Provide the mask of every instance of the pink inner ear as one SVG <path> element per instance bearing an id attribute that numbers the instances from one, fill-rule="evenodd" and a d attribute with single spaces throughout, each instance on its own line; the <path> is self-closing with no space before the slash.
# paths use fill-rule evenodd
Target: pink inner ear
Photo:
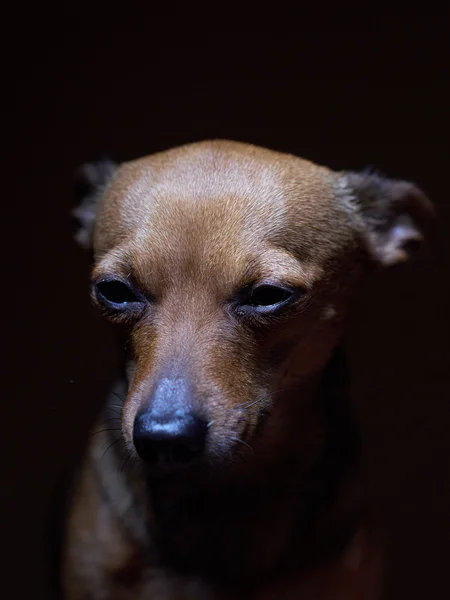
<path id="1" fill-rule="evenodd" d="M 403 216 L 387 233 L 385 238 L 382 244 L 378 243 L 379 248 L 378 248 L 381 260 L 385 265 L 390 265 L 408 260 L 420 247 L 424 239 L 422 235 L 413 222 L 411 218 L 407 216 Z"/>
<path id="2" fill-rule="evenodd" d="M 412 242 L 419 242 L 419 243 L 423 241 L 423 237 L 422 235 L 409 218 L 407 218 L 407 222 L 397 223 L 392 229 L 390 236 L 397 246 L 403 246 L 408 245 Z"/>

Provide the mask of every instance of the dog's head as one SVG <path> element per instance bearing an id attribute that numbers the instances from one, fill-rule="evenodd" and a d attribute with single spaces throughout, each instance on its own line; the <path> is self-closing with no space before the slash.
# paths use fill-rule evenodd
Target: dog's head
<path id="1" fill-rule="evenodd" d="M 269 411 L 268 423 L 283 413 L 283 427 L 289 428 L 289 415 L 297 414 L 306 400 L 340 335 L 348 302 L 362 273 L 373 264 L 390 265 L 406 260 L 419 248 L 432 211 L 428 200 L 414 184 L 386 179 L 374 174 L 338 173 L 296 157 L 238 143 L 215 141 L 185 146 L 117 166 L 107 161 L 84 167 L 85 199 L 75 214 L 82 225 L 77 239 L 85 246 L 92 246 L 95 262 L 92 276 L 93 298 L 106 317 L 126 329 L 131 353 L 127 369 L 129 389 L 123 408 L 122 425 L 125 440 L 149 465 L 167 469 L 200 461 L 219 463 L 263 439 L 270 427 L 259 427 Z"/>

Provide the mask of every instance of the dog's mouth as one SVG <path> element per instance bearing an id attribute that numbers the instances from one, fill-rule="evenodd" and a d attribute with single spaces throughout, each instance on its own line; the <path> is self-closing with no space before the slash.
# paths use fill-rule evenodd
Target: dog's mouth
<path id="1" fill-rule="evenodd" d="M 205 455 L 199 452 L 198 448 L 187 442 L 181 442 L 177 444 L 168 444 L 165 449 L 161 447 L 157 449 L 147 450 L 137 447 L 136 451 L 140 457 L 145 469 L 149 476 L 162 477 L 181 471 L 185 471 L 188 469 L 197 469 L 205 463 Z"/>

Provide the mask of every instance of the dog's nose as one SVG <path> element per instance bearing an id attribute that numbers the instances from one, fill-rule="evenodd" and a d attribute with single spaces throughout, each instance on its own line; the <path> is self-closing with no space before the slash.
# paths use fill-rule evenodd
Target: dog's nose
<path id="1" fill-rule="evenodd" d="M 163 414 L 159 411 L 152 410 L 140 412 L 135 418 L 133 435 L 135 448 L 138 454 L 149 466 L 164 469 L 171 469 L 181 466 L 185 466 L 201 456 L 205 446 L 207 430 L 206 422 L 202 420 L 190 411 L 177 409 L 177 411 Z"/>

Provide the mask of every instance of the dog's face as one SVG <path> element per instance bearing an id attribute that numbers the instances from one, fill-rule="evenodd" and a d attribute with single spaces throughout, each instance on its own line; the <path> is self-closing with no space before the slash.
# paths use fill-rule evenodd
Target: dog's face
<path id="1" fill-rule="evenodd" d="M 126 328 L 131 352 L 128 368 L 129 392 L 123 407 L 122 424 L 124 439 L 155 469 L 169 469 L 198 461 L 219 463 L 266 434 L 261 420 L 275 418 L 274 406 L 301 404 L 298 390 L 313 384 L 339 338 L 349 298 L 369 261 L 390 264 L 405 260 L 422 238 L 421 228 L 431 210 L 428 201 L 413 184 L 391 181 L 372 175 L 334 172 L 295 157 L 232 142 L 207 142 L 179 148 L 122 165 L 115 170 L 110 163 L 84 169 L 94 183 L 107 183 L 102 195 L 91 196 L 77 212 L 84 226 L 79 239 L 89 244 L 92 235 L 95 263 L 92 276 L 94 301 L 110 320 Z"/>

